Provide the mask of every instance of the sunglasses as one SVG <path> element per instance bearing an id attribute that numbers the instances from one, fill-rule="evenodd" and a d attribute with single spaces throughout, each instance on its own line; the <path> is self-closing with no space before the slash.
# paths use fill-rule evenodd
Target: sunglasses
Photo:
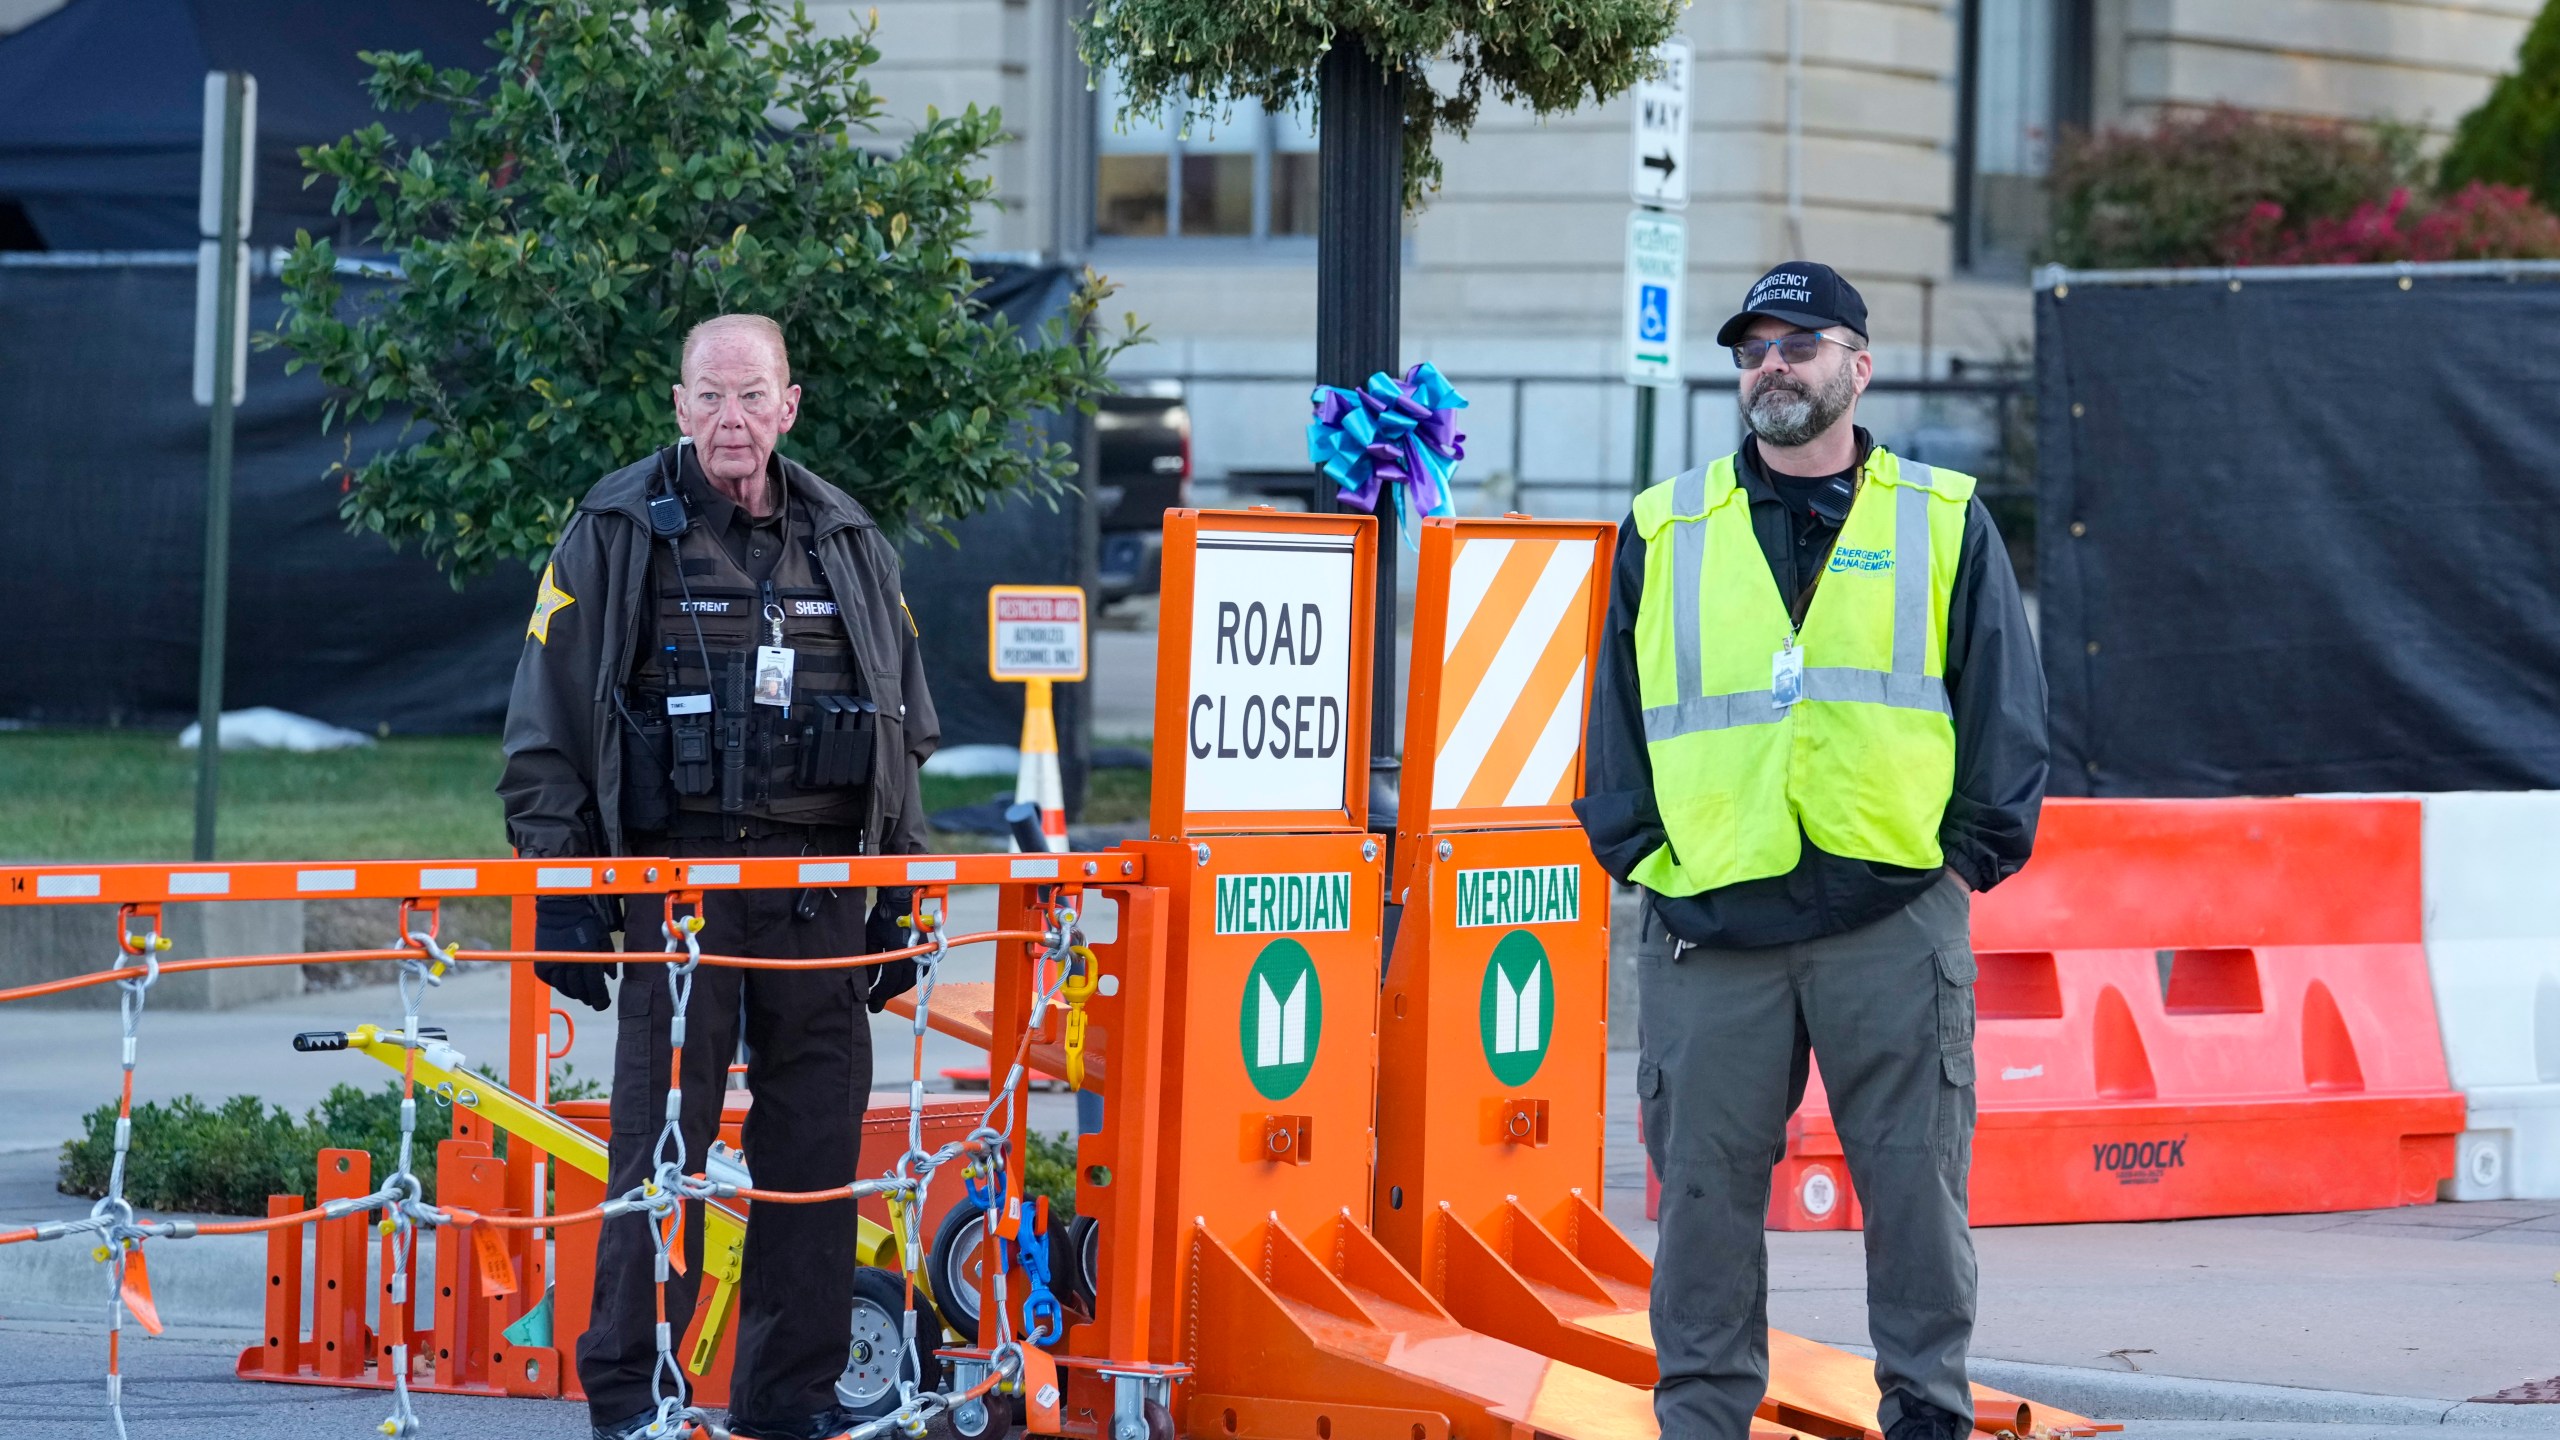
<path id="1" fill-rule="evenodd" d="M 1753 338 L 1730 346 L 1736 369 L 1747 372 L 1762 367 L 1771 348 L 1775 348 L 1783 362 L 1794 367 L 1813 362 L 1825 341 L 1853 350 L 1855 346 L 1819 331 L 1797 331 L 1775 339 Z"/>

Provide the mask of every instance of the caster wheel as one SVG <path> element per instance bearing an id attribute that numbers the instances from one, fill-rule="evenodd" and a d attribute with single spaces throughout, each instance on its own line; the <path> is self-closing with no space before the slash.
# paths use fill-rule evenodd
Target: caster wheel
<path id="1" fill-rule="evenodd" d="M 916 1314 L 917 1353 L 909 1352 L 905 1324 L 906 1291 L 903 1276 L 884 1268 L 866 1266 L 857 1270 L 851 1322 L 851 1347 L 847 1366 L 836 1386 L 837 1401 L 867 1420 L 891 1414 L 899 1402 L 899 1381 L 909 1379 L 928 1389 L 938 1380 L 939 1364 L 929 1353 L 938 1338 L 935 1318 L 928 1309 Z"/>

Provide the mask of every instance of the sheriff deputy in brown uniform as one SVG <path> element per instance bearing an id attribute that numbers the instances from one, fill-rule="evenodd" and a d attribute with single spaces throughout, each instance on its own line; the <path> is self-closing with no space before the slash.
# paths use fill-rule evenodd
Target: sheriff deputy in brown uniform
<path id="1" fill-rule="evenodd" d="M 939 739 L 894 550 L 859 503 L 773 448 L 800 413 L 782 330 L 762 315 L 721 315 L 687 335 L 673 401 L 682 441 L 597 482 L 565 529 L 543 577 L 505 721 L 503 795 L 512 845 L 531 857 L 846 855 L 927 849 L 917 770 Z M 914 983 L 911 961 L 870 969 L 697 972 L 689 1002 L 681 1130 L 689 1170 L 707 1154 L 742 1022 L 751 1095 L 743 1151 L 759 1188 L 812 1191 L 855 1179 L 872 1062 L 866 1016 Z M 847 1365 L 855 1274 L 856 1202 L 756 1206 L 746 1233 L 729 1422 L 744 1437 L 813 1437 L 841 1433 L 852 1421 L 833 1388 Z M 598 1247 L 592 1317 L 576 1356 L 597 1440 L 628 1440 L 655 1418 L 654 1251 L 644 1214 L 605 1221 Z M 623 1193 L 650 1175 L 668 1078 L 671 1005 L 665 966 L 654 959 L 625 965 L 563 962 L 536 968 L 555 990 L 598 1009 L 619 1007 L 608 1192 Z M 707 892 L 703 940 L 713 952 L 775 958 L 846 956 L 899 946 L 906 893 L 852 889 Z M 627 918 L 589 896 L 537 900 L 539 949 L 608 952 L 619 927 L 630 951 L 660 951 L 663 901 L 635 901 Z M 681 1337 L 696 1303 L 703 1231 L 697 1204 L 683 1223 L 684 1268 L 667 1283 L 666 1322 Z"/>

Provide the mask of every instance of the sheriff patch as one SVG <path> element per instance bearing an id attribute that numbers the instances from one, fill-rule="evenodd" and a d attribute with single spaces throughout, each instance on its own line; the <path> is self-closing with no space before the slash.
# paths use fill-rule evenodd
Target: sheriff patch
<path id="1" fill-rule="evenodd" d="M 557 585 L 553 567 L 547 564 L 540 581 L 536 604 L 527 631 L 528 637 L 547 646 L 548 628 L 554 616 L 574 602 L 574 597 Z"/>

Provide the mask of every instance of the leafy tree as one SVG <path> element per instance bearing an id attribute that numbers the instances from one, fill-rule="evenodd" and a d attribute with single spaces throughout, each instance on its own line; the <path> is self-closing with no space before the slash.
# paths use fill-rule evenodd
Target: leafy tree
<path id="1" fill-rule="evenodd" d="M 2521 43 L 2515 71 L 2501 77 L 2482 104 L 2463 118 L 2441 162 L 2441 184 L 2449 191 L 2475 180 L 2524 186 L 2545 206 L 2560 206 L 2560 3 L 2546 4 Z"/>
<path id="2" fill-rule="evenodd" d="M 1233 0 L 1097 0 L 1082 30 L 1085 59 L 1096 69 L 1115 69 L 1123 79 L 1127 115 L 1154 113 L 1174 96 L 1211 110 L 1251 97 L 1273 112 L 1288 109 L 1311 96 L 1320 57 L 1334 43 L 1362 43 L 1381 64 L 1405 69 L 1405 203 L 1414 208 L 1441 177 L 1432 141 L 1439 130 L 1464 138 L 1488 95 L 1546 117 L 1626 90 L 1651 67 L 1653 49 L 1673 34 L 1683 0 Z"/>
<path id="3" fill-rule="evenodd" d="M 338 212 L 375 214 L 371 240 L 398 258 L 400 274 L 380 291 L 348 296 L 330 243 L 300 236 L 285 269 L 286 307 L 276 340 L 333 387 L 324 426 L 404 411 L 425 432 L 346 470 L 343 512 L 351 523 L 418 546 L 459 577 L 508 557 L 531 561 L 548 552 L 586 487 L 673 438 L 669 402 L 682 334 L 696 321 L 727 310 L 768 313 L 783 325 L 805 401 L 785 451 L 851 492 L 893 531 L 936 530 L 1010 492 L 1055 493 L 1074 469 L 1064 445 L 1036 443 L 1024 425 L 1033 413 L 1092 407 L 1109 363 L 1140 331 L 1096 334 L 1087 321 L 1109 288 L 1089 273 L 1067 318 L 1036 338 L 968 303 L 974 285 L 962 248 L 994 185 L 978 171 L 1002 130 L 994 111 L 934 114 L 899 147 L 857 145 L 883 111 L 863 72 L 880 58 L 869 31 L 821 36 L 803 8 L 771 0 L 494 0 L 504 20 L 488 71 L 436 70 L 416 54 L 366 54 L 378 108 L 449 107 L 449 134 L 409 148 L 377 126 L 303 153 L 311 181 L 335 180 Z"/>

